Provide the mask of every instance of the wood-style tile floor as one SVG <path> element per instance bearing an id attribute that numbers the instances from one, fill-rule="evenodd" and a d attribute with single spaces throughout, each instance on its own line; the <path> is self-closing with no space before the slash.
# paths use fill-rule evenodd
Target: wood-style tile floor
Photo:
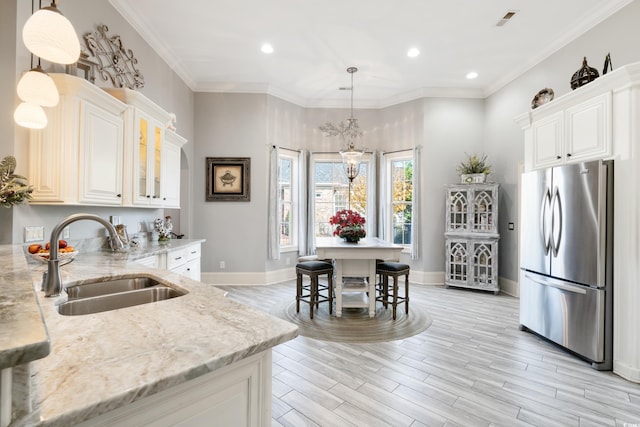
<path id="1" fill-rule="evenodd" d="M 576 427 L 601 426 L 640 427 L 640 385 L 629 382 L 612 373 L 593 370 L 589 364 L 531 334 L 518 329 L 519 300 L 510 296 L 435 286 L 411 285 L 411 305 L 419 304 L 427 308 L 433 320 L 431 327 L 424 332 L 404 340 L 370 344 L 333 343 L 300 337 L 273 348 L 273 426 L 540 426 Z M 223 286 L 229 297 L 268 312 L 272 303 L 286 297 L 295 298 L 295 282 L 266 286 Z"/>

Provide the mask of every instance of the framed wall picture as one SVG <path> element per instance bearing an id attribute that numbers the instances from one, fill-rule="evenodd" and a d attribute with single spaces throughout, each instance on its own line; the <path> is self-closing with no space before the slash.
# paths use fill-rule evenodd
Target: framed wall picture
<path id="1" fill-rule="evenodd" d="M 206 157 L 206 201 L 250 201 L 250 158 L 242 157 Z"/>

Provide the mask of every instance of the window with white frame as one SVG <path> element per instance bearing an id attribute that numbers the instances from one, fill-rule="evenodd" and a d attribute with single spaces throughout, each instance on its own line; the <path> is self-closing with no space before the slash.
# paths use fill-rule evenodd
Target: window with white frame
<path id="1" fill-rule="evenodd" d="M 407 151 L 385 155 L 386 164 L 384 181 L 386 182 L 386 186 L 387 204 L 389 208 L 384 219 L 386 222 L 389 231 L 388 236 L 392 243 L 402 245 L 411 245 L 411 230 L 413 222 L 413 184 L 412 180 L 413 174 L 413 160 L 412 153 Z"/>
<path id="2" fill-rule="evenodd" d="M 369 195 L 368 172 L 369 165 L 368 161 L 362 161 L 359 166 L 359 173 L 351 185 L 351 190 L 349 194 L 349 182 L 344 169 L 342 158 L 338 155 L 327 155 L 321 158 L 316 156 L 311 165 L 314 179 L 312 192 L 315 196 L 314 205 L 314 229 L 315 237 L 323 237 L 332 236 L 334 227 L 329 222 L 330 217 L 340 210 L 349 208 L 349 195 L 350 197 L 351 208 L 367 218 L 368 200 Z"/>
<path id="3" fill-rule="evenodd" d="M 298 162 L 297 157 L 284 154 L 278 155 L 278 185 L 279 221 L 278 225 L 279 231 L 279 239 L 281 251 L 289 250 L 297 246 L 298 224 L 297 212 L 298 196 L 297 186 L 298 166 Z"/>

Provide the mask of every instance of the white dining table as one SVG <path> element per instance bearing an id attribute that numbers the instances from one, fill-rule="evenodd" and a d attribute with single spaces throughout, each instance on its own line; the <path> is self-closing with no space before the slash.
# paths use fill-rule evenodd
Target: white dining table
<path id="1" fill-rule="evenodd" d="M 376 237 L 365 238 L 356 243 L 348 243 L 338 237 L 322 237 L 316 239 L 316 253 L 320 259 L 332 259 L 334 263 L 334 276 L 336 308 L 336 317 L 342 317 L 342 308 L 352 308 L 359 307 L 368 308 L 369 317 L 375 317 L 376 291 L 376 259 L 391 260 L 398 260 L 400 253 L 404 248 Z"/>

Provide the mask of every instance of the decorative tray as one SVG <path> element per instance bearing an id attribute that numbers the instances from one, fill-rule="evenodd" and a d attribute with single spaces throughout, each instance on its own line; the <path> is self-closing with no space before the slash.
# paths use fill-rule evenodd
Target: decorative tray
<path id="1" fill-rule="evenodd" d="M 531 103 L 531 108 L 534 109 L 551 101 L 554 99 L 554 93 L 553 89 L 549 88 L 544 88 L 537 93 L 533 99 Z"/>

